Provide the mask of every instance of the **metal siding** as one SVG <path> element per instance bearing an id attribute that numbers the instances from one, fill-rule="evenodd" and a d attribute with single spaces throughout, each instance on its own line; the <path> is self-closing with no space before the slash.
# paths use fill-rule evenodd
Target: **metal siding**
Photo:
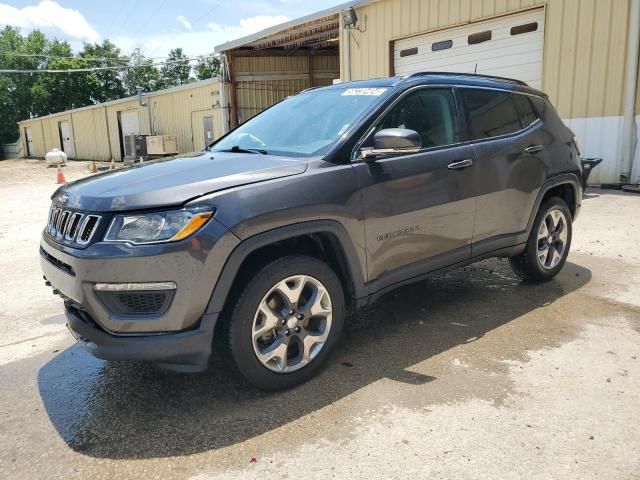
<path id="1" fill-rule="evenodd" d="M 352 29 L 351 54 L 351 78 L 355 80 L 389 75 L 389 41 L 396 39 L 488 18 L 537 6 L 546 6 L 543 79 L 542 85 L 563 118 L 577 118 L 589 116 L 613 116 L 622 114 L 622 97 L 624 89 L 624 76 L 629 0 L 386 0 L 358 8 L 357 12 L 362 27 L 366 15 L 367 28 L 364 33 Z M 640 105 L 640 92 L 636 103 Z"/>
<path id="2" fill-rule="evenodd" d="M 339 55 L 296 56 L 268 56 L 234 57 L 234 74 L 237 81 L 236 87 L 239 118 L 241 123 L 277 102 L 312 86 L 309 78 L 310 68 L 309 60 L 311 57 L 314 86 L 322 86 L 331 84 L 333 80 L 329 76 L 339 79 Z M 298 78 L 287 78 L 287 76 L 296 77 Z"/>
<path id="3" fill-rule="evenodd" d="M 198 112 L 205 116 L 214 116 L 214 127 L 216 131 L 216 139 L 220 134 L 220 118 L 215 112 L 220 109 L 219 86 L 216 82 L 189 89 L 148 98 L 146 101 L 151 101 L 153 116 L 154 133 L 159 135 L 164 134 L 176 136 L 178 151 L 184 153 L 199 149 L 202 125 L 194 125 L 194 113 Z M 143 107 L 144 115 L 148 115 L 145 107 Z"/>
<path id="4" fill-rule="evenodd" d="M 104 107 L 73 113 L 73 122 L 74 136 L 76 144 L 76 152 L 77 158 L 82 159 L 101 160 L 106 161 L 110 160 L 109 147 L 106 123 L 106 119 L 104 113 Z"/>

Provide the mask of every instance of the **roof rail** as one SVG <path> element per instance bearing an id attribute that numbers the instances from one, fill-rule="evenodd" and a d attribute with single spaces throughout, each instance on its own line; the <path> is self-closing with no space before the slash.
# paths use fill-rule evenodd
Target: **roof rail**
<path id="1" fill-rule="evenodd" d="M 462 76 L 478 78 L 482 78 L 501 81 L 518 85 L 523 86 L 529 86 L 523 81 L 511 78 L 488 75 L 480 74 L 463 73 L 449 72 L 416 72 L 402 77 L 406 79 L 430 75 L 449 76 Z"/>

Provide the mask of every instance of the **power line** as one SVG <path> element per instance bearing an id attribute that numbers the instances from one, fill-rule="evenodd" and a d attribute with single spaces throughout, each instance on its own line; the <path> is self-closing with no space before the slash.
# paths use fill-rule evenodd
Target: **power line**
<path id="1" fill-rule="evenodd" d="M 171 65 L 186 62 L 190 63 L 215 57 L 215 55 L 210 55 L 208 56 L 188 57 L 179 59 L 177 60 L 153 63 L 137 65 L 108 66 L 104 67 L 96 67 L 72 69 L 0 69 L 0 73 L 11 74 L 19 73 L 20 74 L 61 73 L 86 73 L 109 70 L 125 70 L 137 68 L 145 68 L 166 65 Z"/>
<path id="2" fill-rule="evenodd" d="M 4 52 L 0 52 L 0 56 L 24 57 L 31 58 L 56 59 L 79 59 L 89 61 L 94 61 L 107 62 L 111 61 L 128 62 L 129 58 L 124 57 L 120 58 L 103 58 L 95 57 L 73 56 L 61 56 L 42 54 L 28 54 L 24 53 Z M 157 58 L 165 58 L 163 57 L 154 57 Z"/>

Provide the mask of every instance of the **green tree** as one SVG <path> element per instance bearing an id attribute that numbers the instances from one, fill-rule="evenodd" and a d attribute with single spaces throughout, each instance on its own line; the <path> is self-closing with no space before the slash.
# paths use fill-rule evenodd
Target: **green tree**
<path id="1" fill-rule="evenodd" d="M 92 72 L 87 75 L 95 78 L 87 78 L 87 86 L 92 85 L 91 99 L 94 103 L 103 102 L 122 98 L 125 94 L 125 89 L 123 84 L 121 71 L 108 69 Z M 121 51 L 112 43 L 108 40 L 104 40 L 101 44 L 85 44 L 82 50 L 79 54 L 80 58 L 86 59 L 86 64 L 91 67 L 111 67 L 126 66 L 129 60 L 126 56 L 122 56 Z M 96 61 L 97 58 L 105 60 Z"/>
<path id="2" fill-rule="evenodd" d="M 129 57 L 128 65 L 136 68 L 130 68 L 125 71 L 123 75 L 123 85 L 128 96 L 136 95 L 139 89 L 145 92 L 149 92 L 157 90 L 161 88 L 160 73 L 156 67 L 152 65 L 152 60 L 145 57 L 141 52 L 139 48 L 136 48 Z"/>
<path id="3" fill-rule="evenodd" d="M 36 75 L 14 74 L 0 74 L 0 143 L 14 142 L 18 137 L 17 121 L 31 117 L 33 108 L 30 90 L 36 79 Z M 42 33 L 35 31 L 25 37 L 20 34 L 19 30 L 11 27 L 5 27 L 0 33 L 0 69 L 32 70 L 41 68 L 44 58 L 38 55 L 45 53 L 46 39 Z"/>
<path id="4" fill-rule="evenodd" d="M 193 69 L 197 80 L 203 80 L 217 77 L 220 72 L 220 60 L 216 57 L 209 58 L 199 59 L 197 64 L 195 65 Z"/>
<path id="5" fill-rule="evenodd" d="M 187 56 L 186 56 L 181 48 L 177 48 L 171 50 L 165 64 L 161 68 L 160 73 L 162 86 L 163 88 L 185 84 L 191 81 L 190 72 L 191 74 L 191 67 Z"/>

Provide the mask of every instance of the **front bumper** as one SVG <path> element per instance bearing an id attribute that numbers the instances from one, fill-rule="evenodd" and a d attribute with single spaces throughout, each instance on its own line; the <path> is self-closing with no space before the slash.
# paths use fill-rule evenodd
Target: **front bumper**
<path id="1" fill-rule="evenodd" d="M 67 326 L 72 334 L 85 350 L 98 358 L 106 360 L 118 360 L 151 361 L 162 363 L 165 367 L 175 371 L 190 372 L 197 372 L 206 369 L 211 353 L 213 334 L 218 314 L 207 314 L 203 315 L 197 328 L 181 332 L 166 334 L 130 336 L 116 336 L 102 330 L 91 318 L 87 313 L 71 302 L 67 301 L 65 307 Z"/>
<path id="2" fill-rule="evenodd" d="M 118 360 L 148 360 L 177 365 L 190 365 L 197 370 L 204 367 L 210 354 L 214 327 L 217 314 L 209 314 L 206 310 L 213 290 L 226 260 L 239 241 L 232 233 L 213 219 L 201 231 L 185 240 L 168 244 L 137 246 L 122 244 L 95 243 L 84 249 L 75 249 L 56 243 L 45 234 L 41 237 L 40 248 L 41 267 L 45 278 L 59 295 L 65 299 L 68 327 L 86 350 L 100 358 Z M 175 289 L 168 305 L 156 314 L 127 315 L 113 308 L 96 289 L 96 284 L 146 283 L 163 282 L 174 284 Z"/>

